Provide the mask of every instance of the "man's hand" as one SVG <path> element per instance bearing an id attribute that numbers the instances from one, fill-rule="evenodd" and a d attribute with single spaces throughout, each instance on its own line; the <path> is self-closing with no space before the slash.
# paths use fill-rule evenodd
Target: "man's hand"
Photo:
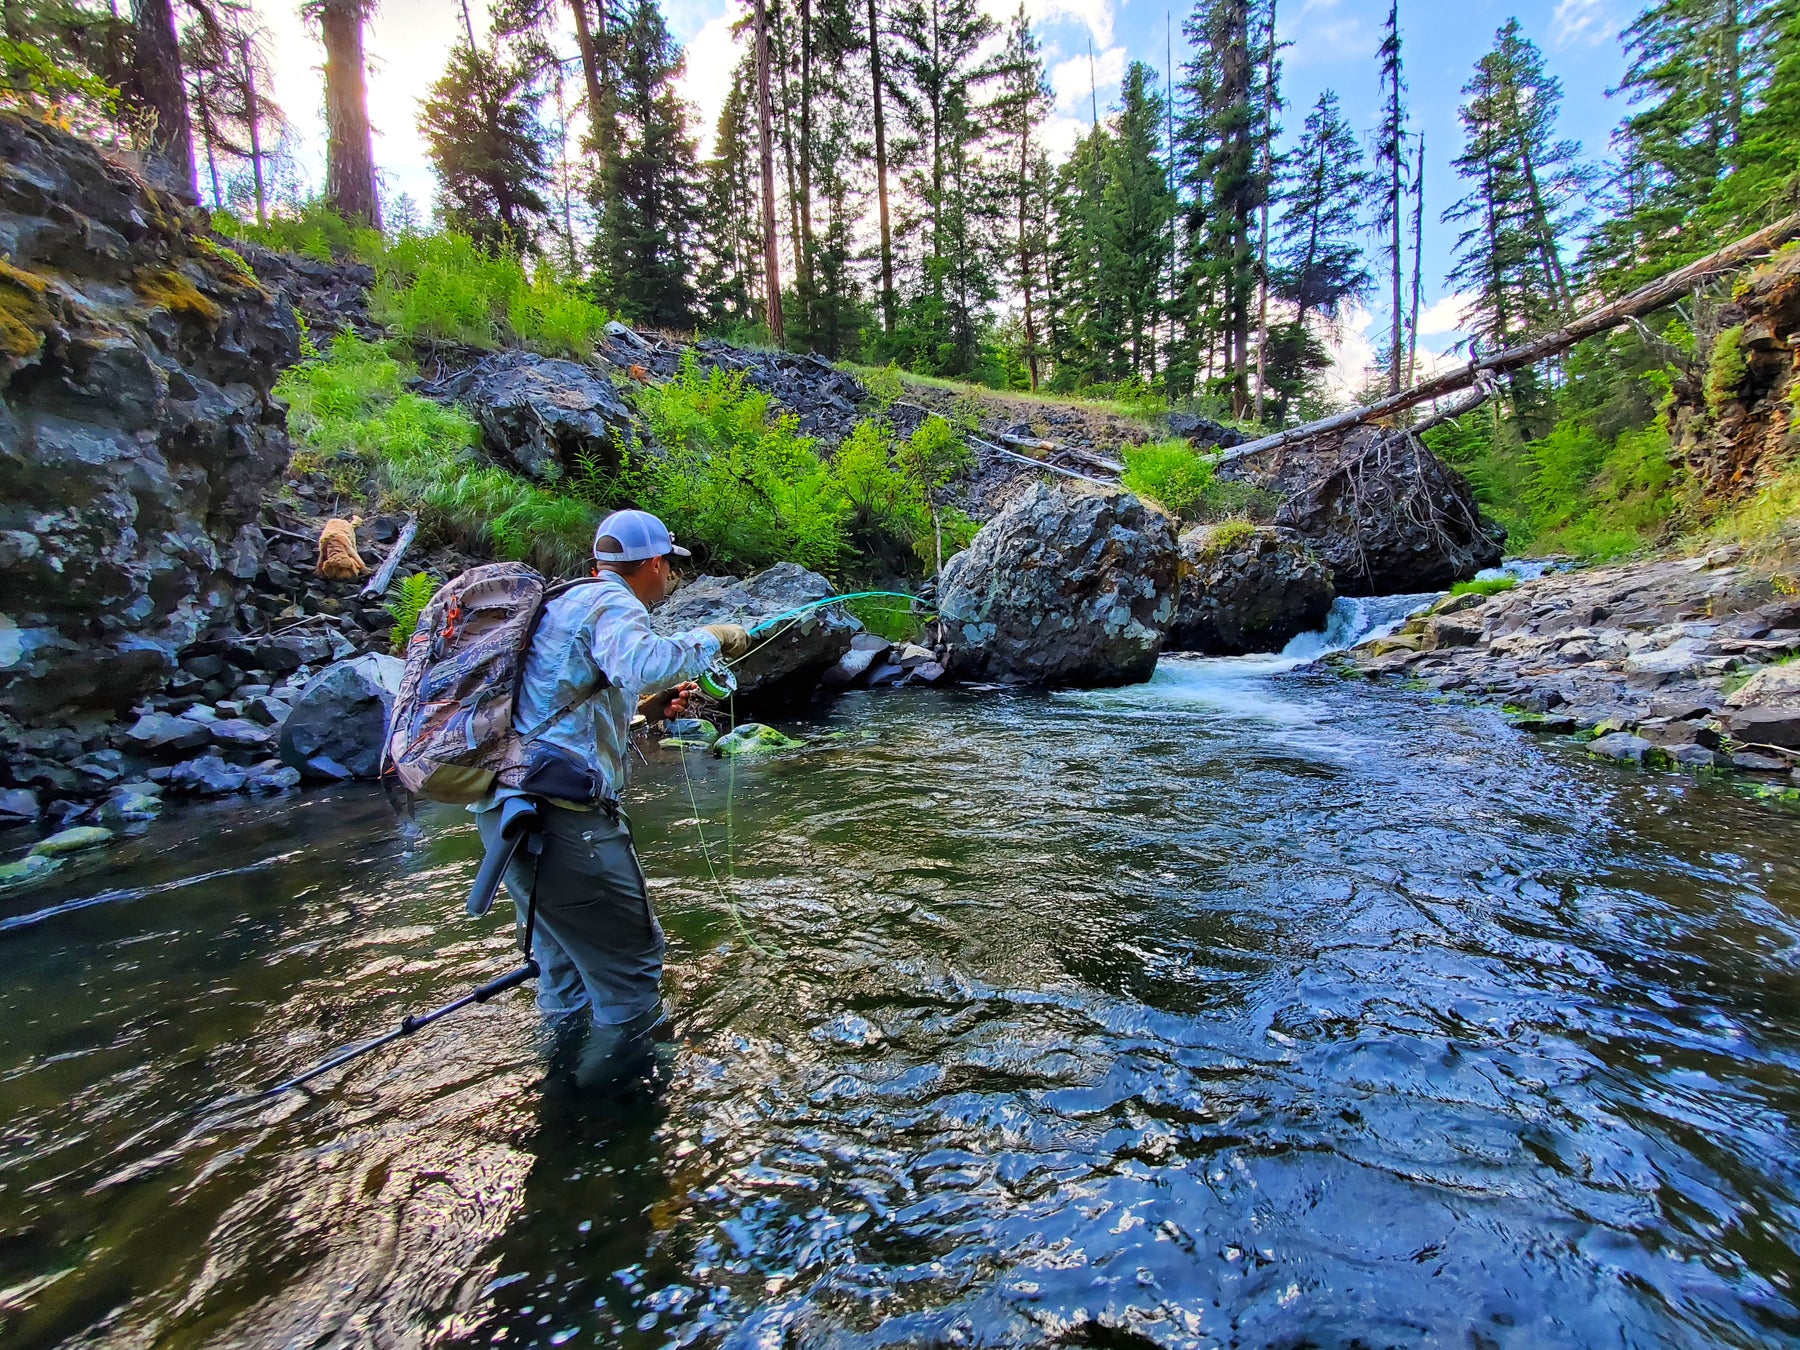
<path id="1" fill-rule="evenodd" d="M 698 692 L 698 685 L 692 682 L 686 682 L 662 693 L 645 696 L 638 704 L 637 712 L 651 722 L 673 720 L 687 715 L 689 699 Z"/>
<path id="2" fill-rule="evenodd" d="M 739 625 L 727 623 L 705 625 L 701 630 L 714 636 L 720 642 L 721 654 L 725 659 L 733 659 L 744 655 L 750 648 L 750 639 L 746 629 Z"/>

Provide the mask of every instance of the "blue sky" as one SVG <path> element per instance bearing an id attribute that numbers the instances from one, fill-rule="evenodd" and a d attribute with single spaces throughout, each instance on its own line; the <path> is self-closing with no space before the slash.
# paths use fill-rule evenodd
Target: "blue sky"
<path id="1" fill-rule="evenodd" d="M 1637 12 L 1630 0 L 1460 0 L 1453 4 L 1402 1 L 1400 15 L 1412 125 L 1428 138 L 1427 195 L 1424 344 L 1438 350 L 1453 342 L 1455 302 L 1444 286 L 1456 232 L 1437 217 L 1462 191 L 1450 163 L 1462 145 L 1456 112 L 1463 83 L 1501 25 L 1516 16 L 1564 86 L 1561 131 L 1599 159 L 1624 107 L 1606 94 L 1624 71 L 1618 32 Z M 1027 8 L 1041 37 L 1058 97 L 1050 135 L 1053 145 L 1067 146 L 1090 119 L 1090 43 L 1101 111 L 1104 117 L 1129 59 L 1164 69 L 1166 23 L 1173 18 L 1176 67 L 1184 60 L 1180 12 L 1149 0 L 1029 0 Z M 371 99 L 379 164 L 392 184 L 429 203 L 432 179 L 414 125 L 418 103 L 440 71 L 462 21 L 455 0 L 384 0 L 370 25 Z M 1378 118 L 1376 48 L 1386 0 L 1280 0 L 1277 25 L 1284 43 L 1284 123 L 1292 136 L 1321 89 L 1336 88 L 1351 123 L 1366 133 Z M 743 9 L 740 0 L 663 0 L 665 19 L 690 56 L 684 90 L 709 130 L 738 54 L 728 29 Z M 300 132 L 303 162 L 316 180 L 322 177 L 323 130 L 317 108 L 319 51 L 288 0 L 257 0 L 275 55 L 278 92 Z M 983 0 L 997 18 L 1011 14 L 1018 0 Z M 1354 332 L 1347 337 L 1346 361 L 1360 358 Z"/>

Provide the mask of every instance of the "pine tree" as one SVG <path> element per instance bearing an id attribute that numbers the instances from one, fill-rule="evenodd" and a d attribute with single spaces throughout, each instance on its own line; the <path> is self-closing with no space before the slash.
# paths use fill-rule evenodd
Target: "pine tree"
<path id="1" fill-rule="evenodd" d="M 1382 118 L 1376 134 L 1375 161 L 1380 190 L 1375 226 L 1385 241 L 1391 297 L 1389 340 L 1382 359 L 1388 374 L 1388 393 L 1399 393 L 1403 374 L 1402 247 L 1401 242 L 1406 149 L 1405 87 L 1401 58 L 1401 42 L 1398 30 L 1397 0 L 1392 0 L 1378 53 L 1382 99 Z"/>
<path id="2" fill-rule="evenodd" d="M 223 206 L 230 172 L 235 162 L 248 162 L 255 182 L 261 181 L 261 144 L 264 134 L 279 135 L 281 111 L 258 90 L 270 84 L 267 60 L 253 31 L 254 12 L 235 3 L 219 3 L 197 9 L 182 33 L 181 50 L 193 131 L 205 160 L 206 180 L 214 207 Z M 259 213 L 265 210 L 264 194 L 258 191 Z"/>
<path id="3" fill-rule="evenodd" d="M 1030 389 L 1037 390 L 1041 379 L 1042 350 L 1037 311 L 1041 304 L 1047 238 L 1043 225 L 1046 204 L 1042 199 L 1049 186 L 1048 161 L 1040 142 L 1041 127 L 1053 104 L 1041 54 L 1022 4 L 1010 24 L 998 68 L 999 89 L 990 108 L 994 140 L 992 148 L 999 194 L 1008 205 L 1011 231 L 1006 270 L 1008 282 L 1021 294 L 1023 353 Z"/>
<path id="4" fill-rule="evenodd" d="M 185 194 L 194 193 L 196 174 L 190 112 L 172 0 L 135 0 L 134 17 L 133 94 L 151 114 L 150 144 L 153 155 L 165 164 L 171 176 Z"/>
<path id="5" fill-rule="evenodd" d="M 363 33 L 370 0 L 309 0 L 305 12 L 319 23 L 325 51 L 325 113 L 327 129 L 325 201 L 342 215 L 379 227 L 381 222 L 368 109 Z"/>
<path id="6" fill-rule="evenodd" d="M 538 115 L 544 92 L 533 86 L 521 64 L 462 42 L 452 49 L 446 71 L 433 86 L 420 114 L 419 127 L 438 178 L 444 221 L 488 246 L 516 252 L 537 250 L 536 230 L 550 209 L 541 192 L 549 183 L 548 133 Z"/>
<path id="7" fill-rule="evenodd" d="M 1706 219 L 1724 234 L 1742 234 L 1795 210 L 1800 203 L 1800 14 L 1788 20 L 1769 50 L 1775 66 L 1760 105 L 1745 117 L 1740 127 L 1738 140 L 1728 153 L 1730 174 L 1715 187 L 1706 209 Z"/>
<path id="8" fill-rule="evenodd" d="M 704 320 L 713 328 L 746 326 L 755 322 L 759 311 L 758 297 L 762 292 L 762 244 L 756 134 L 756 79 L 753 55 L 747 55 L 737 66 L 715 130 L 713 155 L 703 164 L 704 228 L 700 233 L 701 251 L 697 278 Z"/>
<path id="9" fill-rule="evenodd" d="M 616 152 L 600 173 L 601 212 L 594 244 L 599 286 L 631 321 L 667 328 L 690 328 L 695 312 L 692 257 L 694 232 L 699 219 L 699 189 L 695 168 L 695 151 L 675 83 L 683 68 L 683 57 L 669 35 L 655 0 L 636 0 L 621 29 L 616 110 Z"/>
<path id="10" fill-rule="evenodd" d="M 1102 157 L 1098 244 L 1103 282 L 1112 298 L 1108 307 L 1117 319 L 1103 363 L 1116 378 L 1130 375 L 1147 381 L 1155 374 L 1156 330 L 1162 316 L 1160 290 L 1168 228 L 1174 205 L 1163 163 L 1162 130 L 1166 104 L 1155 91 L 1156 74 L 1142 62 L 1133 62 L 1124 79 L 1118 116 Z"/>

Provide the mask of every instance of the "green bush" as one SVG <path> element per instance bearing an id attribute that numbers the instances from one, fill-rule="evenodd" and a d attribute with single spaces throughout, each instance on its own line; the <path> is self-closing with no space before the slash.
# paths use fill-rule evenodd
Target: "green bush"
<path id="1" fill-rule="evenodd" d="M 1214 526 L 1208 531 L 1200 551 L 1202 557 L 1208 559 L 1217 558 L 1253 535 L 1257 529 L 1252 522 L 1242 519 L 1229 519 Z"/>
<path id="2" fill-rule="evenodd" d="M 556 495 L 483 461 L 476 452 L 480 431 L 467 415 L 404 390 L 413 371 L 381 347 L 344 334 L 334 341 L 325 355 L 290 368 L 276 390 L 289 403 L 289 430 L 302 447 L 297 466 L 307 457 L 335 478 L 354 476 L 417 508 L 466 548 L 488 547 L 502 559 L 530 560 L 548 571 L 574 570 L 586 563 L 597 518 L 594 506 L 578 497 Z"/>
<path id="3" fill-rule="evenodd" d="M 1128 490 L 1155 501 L 1180 518 L 1194 519 L 1204 504 L 1213 481 L 1213 465 L 1184 440 L 1177 439 L 1126 447 L 1123 452 L 1124 472 L 1121 482 Z"/>
<path id="4" fill-rule="evenodd" d="M 1457 596 L 1468 594 L 1491 596 L 1511 590 L 1517 585 L 1518 579 L 1511 575 L 1492 578 L 1477 578 L 1455 583 L 1451 589 L 1451 594 Z"/>
<path id="5" fill-rule="evenodd" d="M 215 233 L 254 243 L 271 250 L 302 255 L 327 264 L 344 258 L 375 265 L 384 253 L 380 231 L 351 223 L 317 197 L 302 204 L 297 211 L 272 214 L 265 225 L 243 220 L 226 211 L 213 211 L 211 221 Z"/>
<path id="6" fill-rule="evenodd" d="M 896 598 L 871 596 L 844 602 L 844 608 L 860 621 L 869 632 L 892 642 L 900 643 L 917 639 L 929 618 L 917 601 L 910 602 Z"/>
<path id="7" fill-rule="evenodd" d="M 545 354 L 589 359 L 611 315 L 587 297 L 580 287 L 543 261 L 529 278 L 521 261 L 510 254 L 489 252 L 461 233 L 446 232 L 432 235 L 406 235 L 393 242 L 377 262 L 377 283 L 370 301 L 371 315 L 408 339 L 450 341 L 486 348 L 514 342 Z"/>
<path id="8" fill-rule="evenodd" d="M 1720 332 L 1714 341 L 1705 376 L 1705 401 L 1710 414 L 1716 418 L 1725 403 L 1734 397 L 1747 375 L 1747 365 L 1742 349 L 1743 325 L 1736 325 Z"/>

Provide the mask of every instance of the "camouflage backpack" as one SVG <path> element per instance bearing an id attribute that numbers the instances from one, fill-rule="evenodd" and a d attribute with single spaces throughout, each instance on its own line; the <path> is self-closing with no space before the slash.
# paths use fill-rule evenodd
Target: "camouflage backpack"
<path id="1" fill-rule="evenodd" d="M 407 647 L 404 673 L 391 713 L 385 751 L 402 786 L 409 792 L 434 801 L 463 804 L 481 799 L 497 782 L 515 787 L 526 768 L 528 738 L 512 729 L 525 660 L 547 601 L 588 579 L 552 585 L 533 569 L 520 563 L 494 563 L 466 571 L 440 588 L 423 610 Z"/>

